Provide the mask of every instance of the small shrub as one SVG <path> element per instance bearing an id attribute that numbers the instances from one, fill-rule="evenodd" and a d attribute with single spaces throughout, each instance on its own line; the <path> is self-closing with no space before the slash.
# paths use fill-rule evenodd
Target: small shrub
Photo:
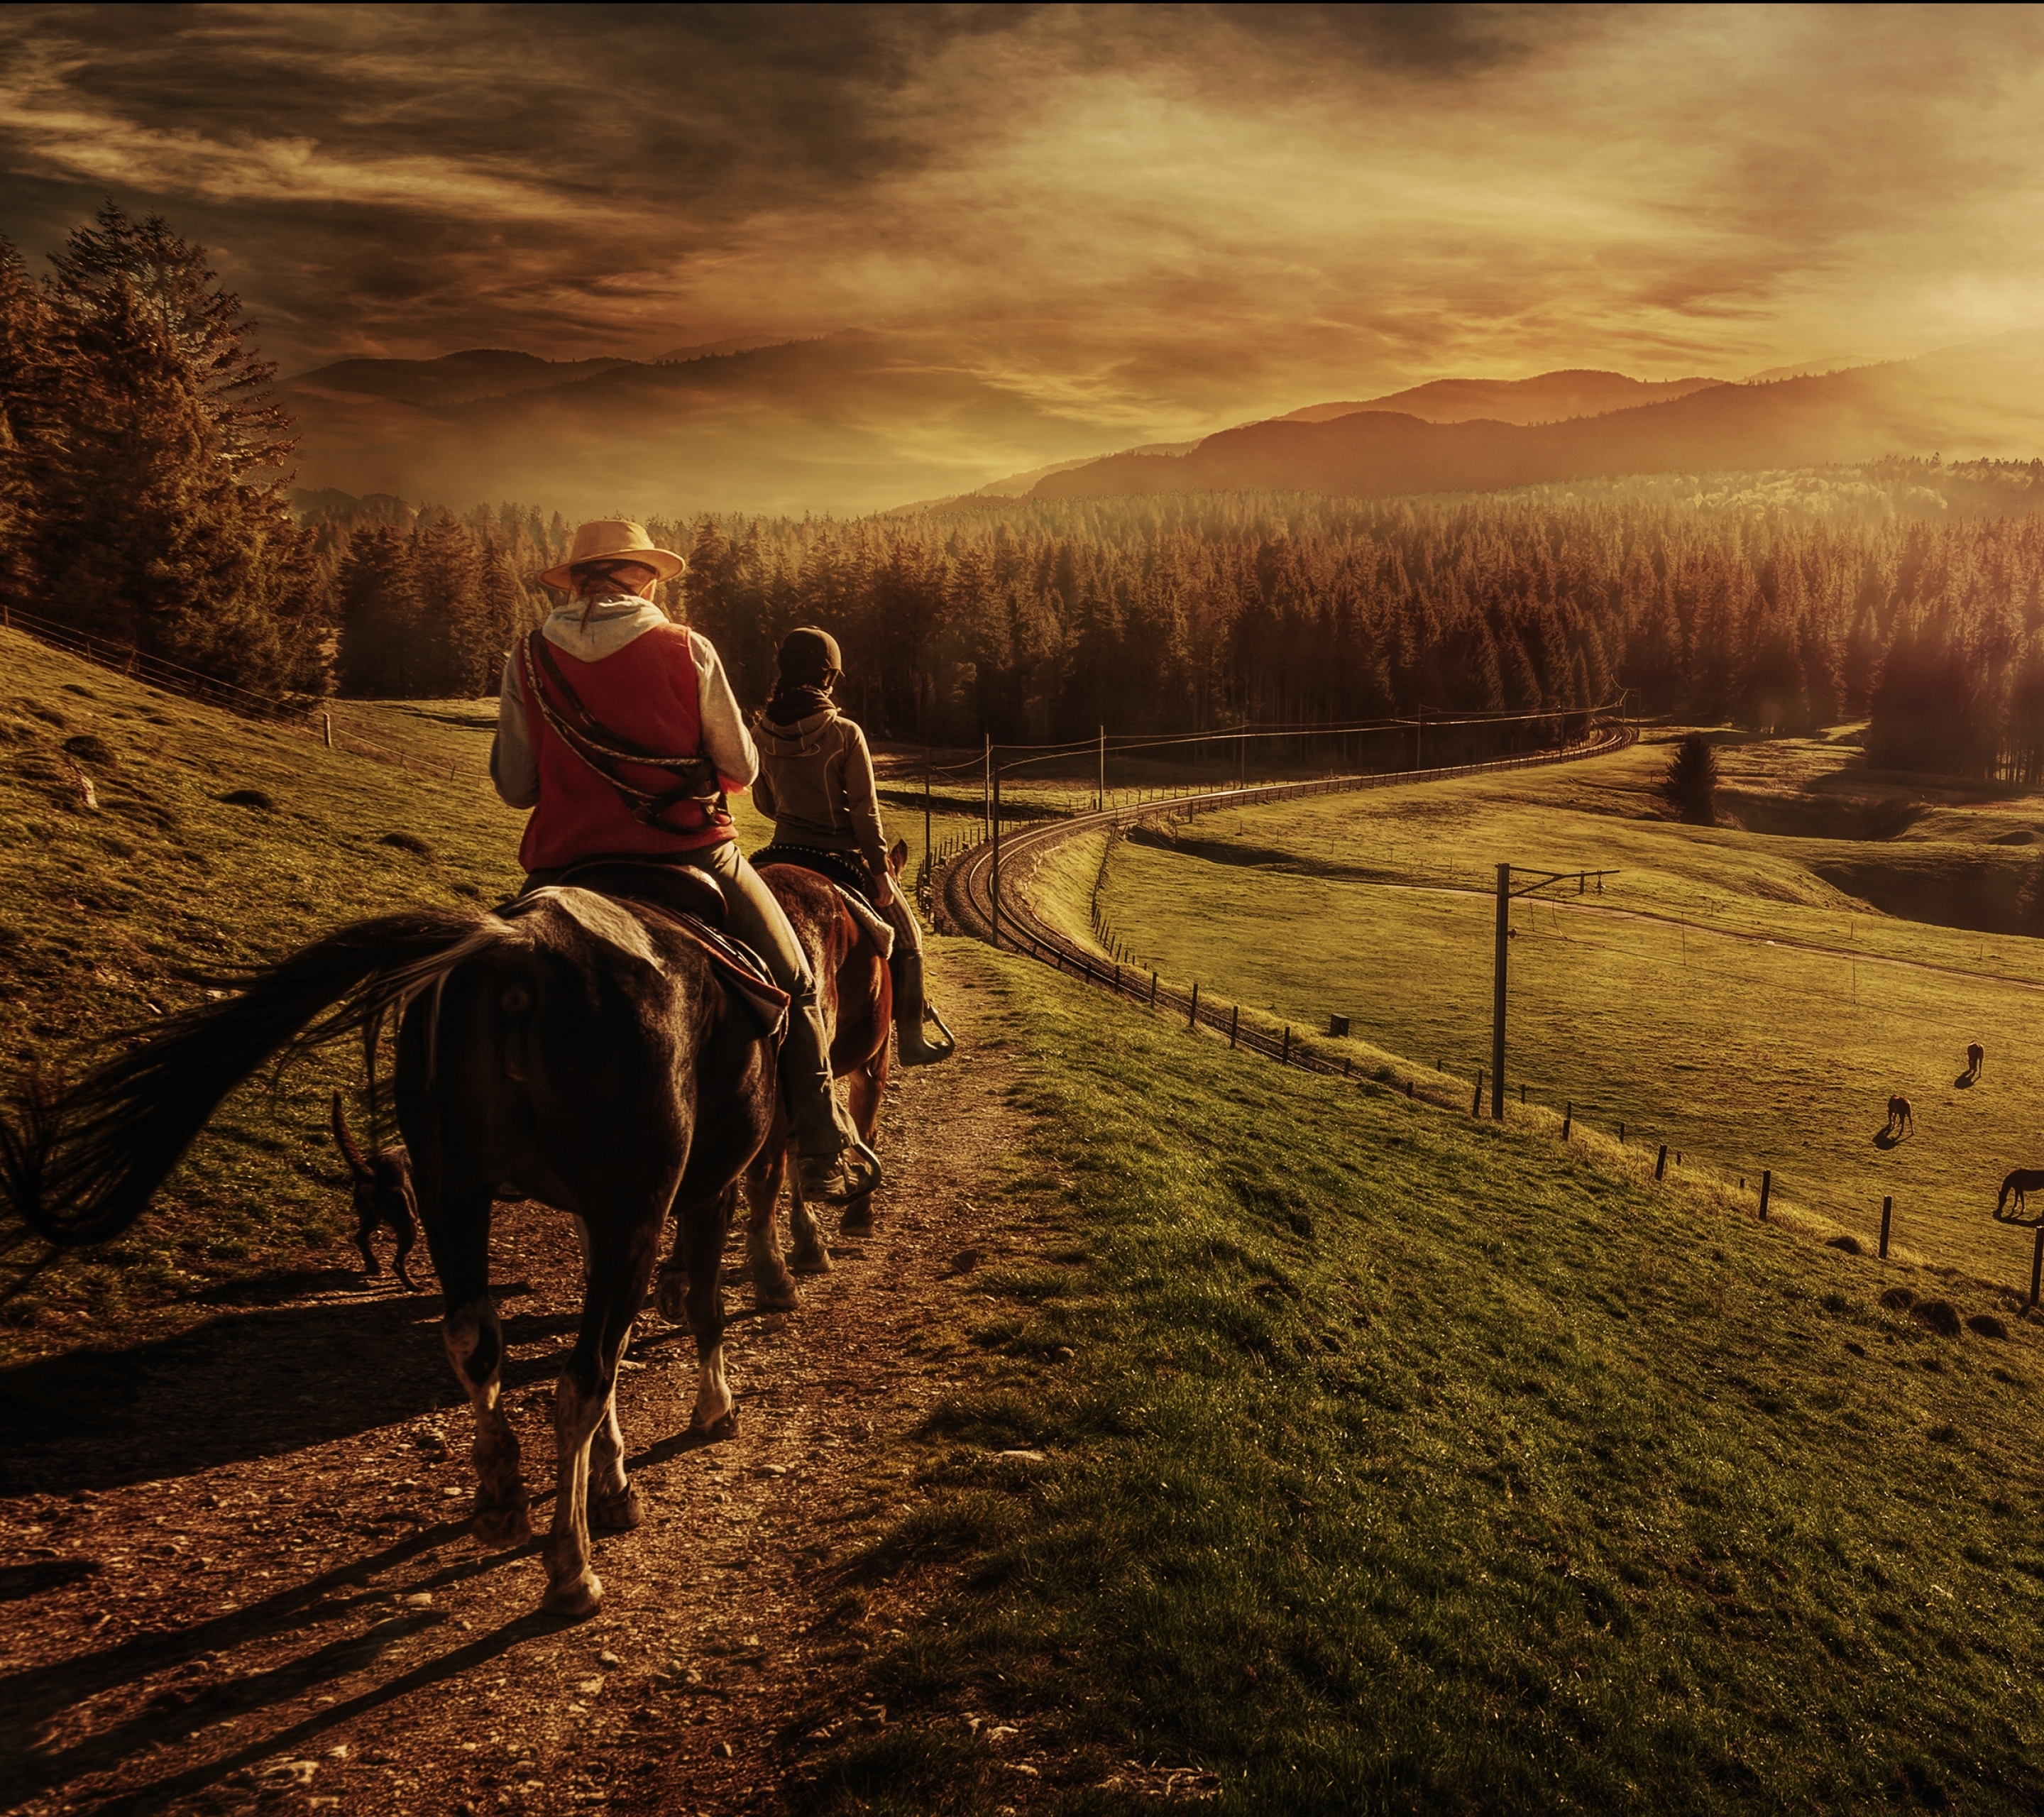
<path id="1" fill-rule="evenodd" d="M 1984 1313 L 1972 1316 L 1965 1320 L 1966 1328 L 1981 1336 L 1996 1340 L 2005 1340 L 2008 1336 L 2007 1327 L 2002 1320 L 1994 1315 Z"/>
<path id="2" fill-rule="evenodd" d="M 228 791 L 217 798 L 224 804 L 267 812 L 275 811 L 278 805 L 275 800 L 264 790 L 251 787 Z"/>
<path id="3" fill-rule="evenodd" d="M 1913 1290 L 1904 1286 L 1893 1286 L 1884 1291 L 1880 1296 L 1880 1304 L 1887 1309 L 1899 1312 L 1908 1312 L 1915 1301 Z"/>
<path id="4" fill-rule="evenodd" d="M 1863 1247 L 1857 1237 L 1846 1233 L 1826 1240 L 1825 1246 L 1850 1255 L 1857 1256 L 1864 1254 Z"/>
<path id="5" fill-rule="evenodd" d="M 1927 1435 L 1931 1442 L 1948 1444 L 1958 1442 L 1961 1437 L 1960 1429 L 1950 1421 L 1931 1427 Z"/>
<path id="6" fill-rule="evenodd" d="M 1948 1300 L 1935 1299 L 1917 1303 L 1910 1308 L 1910 1316 L 1939 1336 L 1956 1337 L 1962 1328 L 1961 1317 L 1957 1309 Z"/>
<path id="7" fill-rule="evenodd" d="M 400 850 L 423 859 L 431 859 L 434 850 L 427 841 L 418 836 L 406 832 L 395 831 L 382 835 L 378 843 Z"/>
<path id="8" fill-rule="evenodd" d="M 62 749 L 72 756 L 88 762 L 110 764 L 115 761 L 115 753 L 103 739 L 94 734 L 87 733 L 76 735 L 64 739 Z"/>

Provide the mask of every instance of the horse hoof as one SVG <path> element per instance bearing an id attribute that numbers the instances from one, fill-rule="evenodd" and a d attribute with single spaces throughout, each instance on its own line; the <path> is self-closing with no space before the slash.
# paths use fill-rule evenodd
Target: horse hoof
<path id="1" fill-rule="evenodd" d="M 719 1442 L 735 1436 L 738 1425 L 736 1409 L 733 1407 L 715 1421 L 705 1425 L 697 1418 L 692 1419 L 690 1431 L 692 1437 L 707 1442 Z"/>
<path id="2" fill-rule="evenodd" d="M 663 1269 L 658 1278 L 656 1304 L 661 1316 L 671 1324 L 682 1324 L 686 1322 L 686 1298 L 690 1278 L 685 1270 Z"/>
<path id="3" fill-rule="evenodd" d="M 870 1235 L 876 1223 L 870 1198 L 859 1200 L 847 1207 L 840 1219 L 840 1231 L 847 1235 Z"/>
<path id="4" fill-rule="evenodd" d="M 592 1494 L 588 1503 L 588 1520 L 592 1531 L 613 1532 L 631 1531 L 643 1523 L 645 1512 L 636 1485 L 629 1485 L 620 1496 L 600 1499 Z"/>
<path id="5" fill-rule="evenodd" d="M 827 1248 L 820 1243 L 812 1245 L 798 1245 L 790 1257 L 790 1266 L 795 1274 L 820 1274 L 832 1272 L 833 1265 Z"/>
<path id="6" fill-rule="evenodd" d="M 470 1529 L 471 1535 L 486 1550 L 506 1550 L 519 1548 L 530 1540 L 532 1531 L 528 1515 L 529 1494 L 521 1489 L 517 1500 L 509 1504 L 484 1504 L 479 1499 L 474 1511 Z"/>
<path id="7" fill-rule="evenodd" d="M 762 1312 L 793 1310 L 799 1305 L 799 1296 L 793 1282 L 790 1279 L 784 1285 L 755 1286 L 752 1300 L 755 1310 Z"/>
<path id="8" fill-rule="evenodd" d="M 541 1612 L 551 1615 L 579 1619 L 594 1615 L 600 1607 L 603 1588 L 595 1573 L 585 1567 L 577 1576 L 551 1584 L 541 1604 Z"/>

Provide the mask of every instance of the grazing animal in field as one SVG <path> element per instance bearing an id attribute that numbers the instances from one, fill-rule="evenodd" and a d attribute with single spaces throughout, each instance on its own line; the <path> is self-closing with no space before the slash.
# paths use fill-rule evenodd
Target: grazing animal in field
<path id="1" fill-rule="evenodd" d="M 1977 1079 L 1981 1074 L 1984 1063 L 1984 1046 L 1977 1042 L 1969 1045 L 1966 1050 L 1967 1070 L 1966 1075 L 1969 1079 Z"/>
<path id="2" fill-rule="evenodd" d="M 337 1147 L 350 1172 L 358 1225 L 355 1242 L 364 1260 L 364 1273 L 374 1277 L 383 1272 L 371 1239 L 379 1227 L 387 1225 L 397 1239 L 394 1269 L 405 1288 L 417 1292 L 405 1261 L 417 1239 L 417 1225 L 409 1154 L 401 1144 L 383 1148 L 365 1161 L 352 1140 L 345 1120 L 342 1095 L 337 1089 L 332 1095 L 332 1125 Z"/>
<path id="3" fill-rule="evenodd" d="M 690 1269 L 686 1309 L 701 1366 L 691 1429 L 713 1436 L 732 1430 L 734 1402 L 723 1364 L 719 1267 L 738 1178 L 766 1135 L 778 1097 L 774 1042 L 786 997 L 750 977 L 709 930 L 721 898 L 675 874 L 658 905 L 623 901 L 587 888 L 542 888 L 494 912 L 424 908 L 356 923 L 241 978 L 232 995 L 183 1014 L 65 1091 L 29 1074 L 0 1124 L 0 1202 L 54 1244 L 103 1242 L 131 1225 L 228 1093 L 280 1050 L 366 1033 L 399 1017 L 394 1085 L 398 1126 L 411 1156 L 417 1209 L 445 1296 L 444 1342 L 475 1413 L 474 1535 L 488 1546 L 518 1546 L 532 1531 L 517 1439 L 498 1402 L 505 1346 L 489 1293 L 489 1220 L 501 1185 L 581 1218 L 589 1227 L 590 1261 L 580 1327 L 554 1397 L 557 1480 L 544 1609 L 567 1616 L 592 1613 L 602 1592 L 590 1559 L 590 1530 L 634 1527 L 643 1512 L 626 1471 L 614 1391 L 620 1350 L 655 1270 L 663 1221 L 672 1208 Z M 588 883 L 622 891 L 629 883 L 591 866 Z"/>
<path id="4" fill-rule="evenodd" d="M 1899 1094 L 1890 1097 L 1888 1104 L 1887 1134 L 1897 1138 L 1906 1131 L 1913 1131 L 1913 1112 L 1910 1100 Z"/>
<path id="5" fill-rule="evenodd" d="M 871 1146 L 888 1078 L 893 996 L 890 967 L 863 929 L 837 888 L 826 876 L 793 864 L 768 862 L 759 872 L 788 916 L 818 981 L 819 1003 L 831 1036 L 830 1061 L 834 1078 L 847 1082 L 851 1116 L 861 1140 Z M 783 1109 L 745 1174 L 744 1190 L 749 1205 L 746 1250 L 755 1306 L 782 1310 L 798 1304 L 794 1274 L 828 1272 L 832 1265 L 824 1234 L 786 1163 L 790 1131 Z M 689 1276 L 678 1243 L 660 1276 L 660 1310 L 672 1318 Z M 848 1233 L 863 1233 L 872 1226 L 871 1195 L 847 1203 L 840 1227 Z M 790 1196 L 791 1254 L 783 1258 L 776 1215 L 785 1178 Z M 898 841 L 889 855 L 890 872 L 898 877 L 907 855 L 906 843 Z"/>
<path id="6" fill-rule="evenodd" d="M 2016 1170 L 2008 1174 L 2002 1184 L 1993 1215 L 2000 1221 L 2019 1221 L 2025 1209 L 2025 1196 L 2029 1191 L 2044 1189 L 2044 1170 Z M 2013 1197 L 2013 1209 L 2005 1217 L 2004 1208 Z"/>

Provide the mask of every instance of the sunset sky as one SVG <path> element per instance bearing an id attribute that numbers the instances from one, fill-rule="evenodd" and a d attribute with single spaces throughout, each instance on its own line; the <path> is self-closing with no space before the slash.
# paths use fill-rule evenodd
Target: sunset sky
<path id="1" fill-rule="evenodd" d="M 1158 436 L 1447 375 L 1523 375 L 1567 365 L 1730 377 L 1826 356 L 1895 357 L 2044 318 L 2044 15 L 2028 8 L 440 8 L 21 7 L 0 13 L 0 228 L 36 260 L 106 194 L 206 241 L 288 372 L 357 352 L 421 357 L 474 346 L 647 357 L 685 344 L 897 323 L 945 330 L 985 377 Z"/>

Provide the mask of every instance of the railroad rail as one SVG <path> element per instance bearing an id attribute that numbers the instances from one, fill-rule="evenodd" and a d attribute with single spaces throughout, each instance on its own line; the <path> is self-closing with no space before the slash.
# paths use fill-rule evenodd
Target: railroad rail
<path id="1" fill-rule="evenodd" d="M 1162 983 L 1155 974 L 1128 967 L 1049 924 L 1035 912 L 1028 886 L 1044 859 L 1063 843 L 1094 831 L 1119 832 L 1140 823 L 1182 819 L 1223 809 L 1548 766 L 1607 755 L 1633 744 L 1638 735 L 1630 724 L 1612 719 L 1593 723 L 1590 736 L 1571 746 L 1528 755 L 1435 769 L 1343 776 L 1308 782 L 1241 786 L 1016 826 L 959 853 L 940 867 L 931 882 L 932 902 L 940 930 L 965 933 L 1039 960 L 1097 989 L 1186 1018 L 1189 1026 L 1209 1028 L 1238 1047 L 1286 1064 L 1336 1077 L 1352 1077 L 1352 1062 L 1318 1053 L 1304 1035 L 1277 1035 L 1241 1024 L 1238 1007 L 1201 1001 L 1197 985 L 1189 992 Z M 999 854 L 997 911 L 994 891 L 996 843 Z"/>

